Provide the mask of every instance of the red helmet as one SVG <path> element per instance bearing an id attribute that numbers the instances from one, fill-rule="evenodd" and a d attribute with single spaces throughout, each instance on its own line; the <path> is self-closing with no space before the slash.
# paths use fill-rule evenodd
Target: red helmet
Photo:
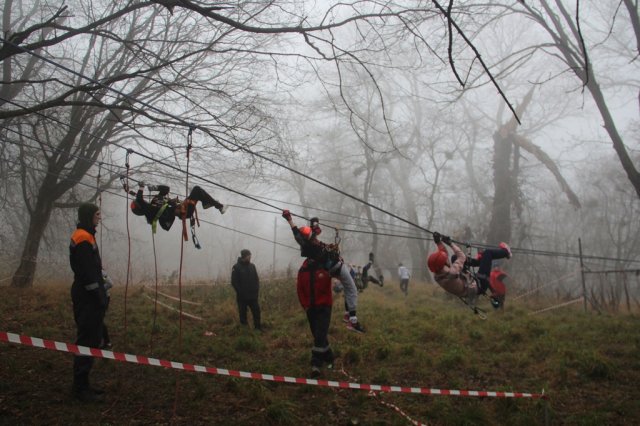
<path id="1" fill-rule="evenodd" d="M 133 213 L 138 216 L 140 216 L 144 215 L 144 211 L 140 205 L 136 200 L 132 200 L 130 204 L 130 208 Z"/>
<path id="2" fill-rule="evenodd" d="M 448 259 L 448 255 L 446 251 L 439 250 L 430 254 L 427 261 L 429 270 L 433 273 L 439 273 L 447 263 Z"/>
<path id="3" fill-rule="evenodd" d="M 312 231 L 311 227 L 305 226 L 299 229 L 299 230 L 302 236 L 307 239 L 310 239 L 312 232 Z"/>

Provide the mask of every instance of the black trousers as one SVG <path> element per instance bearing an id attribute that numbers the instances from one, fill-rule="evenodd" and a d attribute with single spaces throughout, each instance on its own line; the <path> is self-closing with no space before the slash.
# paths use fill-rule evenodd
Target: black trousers
<path id="1" fill-rule="evenodd" d="M 254 328 L 259 329 L 261 328 L 261 314 L 259 305 L 257 299 L 246 299 L 237 297 L 237 302 L 239 312 L 240 323 L 245 325 L 248 324 L 247 315 L 247 308 L 251 309 L 251 313 L 253 318 Z"/>
<path id="2" fill-rule="evenodd" d="M 409 279 L 401 279 L 400 284 L 400 288 L 402 292 L 406 295 L 408 294 L 408 291 Z"/>
<path id="3" fill-rule="evenodd" d="M 95 348 L 99 348 L 103 339 L 105 307 L 101 306 L 97 300 L 93 300 L 82 287 L 74 285 L 71 290 L 72 296 L 74 314 L 74 318 L 77 328 L 77 332 L 76 345 L 85 346 Z M 92 368 L 94 360 L 92 356 L 85 356 L 75 355 L 73 365 L 73 386 L 75 390 L 81 390 L 89 388 L 89 374 Z"/>
<path id="4" fill-rule="evenodd" d="M 488 248 L 483 251 L 481 260 L 472 259 L 471 266 L 478 266 L 478 270 L 476 275 L 478 279 L 480 287 L 479 292 L 480 294 L 484 294 L 489 287 L 489 278 L 492 266 L 492 261 L 505 258 L 508 256 L 508 251 L 501 248 L 494 249 Z"/>
<path id="5" fill-rule="evenodd" d="M 332 306 L 316 306 L 310 307 L 306 310 L 307 317 L 314 341 L 311 356 L 311 366 L 320 367 L 324 364 L 322 363 L 333 364 L 334 356 L 329 344 L 328 337 L 328 333 L 331 317 Z"/>

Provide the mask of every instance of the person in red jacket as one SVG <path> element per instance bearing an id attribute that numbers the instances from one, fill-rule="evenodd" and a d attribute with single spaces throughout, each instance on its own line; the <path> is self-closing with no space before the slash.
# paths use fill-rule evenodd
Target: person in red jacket
<path id="1" fill-rule="evenodd" d="M 430 254 L 427 261 L 428 267 L 433 274 L 436 282 L 448 292 L 464 299 L 471 307 L 475 307 L 478 295 L 483 294 L 490 288 L 489 278 L 493 260 L 513 257 L 510 248 L 505 242 L 500 243 L 499 248 L 488 248 L 483 251 L 480 259 L 468 259 L 464 253 L 456 244 L 452 242 L 450 237 L 434 232 L 433 239 L 437 246 L 437 251 Z M 464 266 L 467 261 L 469 266 L 478 266 L 477 281 L 473 279 L 469 270 Z M 501 306 L 501 300 L 492 296 L 491 302 L 495 309 Z M 449 245 L 454 253 L 451 260 L 444 244 Z"/>
<path id="2" fill-rule="evenodd" d="M 69 249 L 70 255 L 70 265 L 74 275 L 74 279 L 71 290 L 74 318 L 77 328 L 76 344 L 93 348 L 100 348 L 103 339 L 104 317 L 108 301 L 103 275 L 101 258 L 95 238 L 96 228 L 102 218 L 98 206 L 88 203 L 83 203 L 78 210 L 78 221 L 77 228 L 72 235 Z M 103 391 L 89 385 L 89 375 L 93 365 L 93 357 L 81 355 L 75 355 L 73 365 L 73 385 L 72 390 L 74 397 L 83 402 L 97 402 L 103 399 Z"/>

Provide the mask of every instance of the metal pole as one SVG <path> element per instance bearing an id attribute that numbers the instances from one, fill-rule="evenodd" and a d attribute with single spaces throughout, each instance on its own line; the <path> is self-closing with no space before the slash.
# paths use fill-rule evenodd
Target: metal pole
<path id="1" fill-rule="evenodd" d="M 587 312 L 587 298 L 586 287 L 585 276 L 583 258 L 582 251 L 581 238 L 578 239 L 579 249 L 580 264 L 581 272 L 581 277 L 583 293 L 583 303 L 584 311 Z"/>

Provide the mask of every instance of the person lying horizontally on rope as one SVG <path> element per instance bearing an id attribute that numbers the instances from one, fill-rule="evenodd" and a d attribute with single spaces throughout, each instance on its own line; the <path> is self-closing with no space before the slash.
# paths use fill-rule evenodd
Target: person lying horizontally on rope
<path id="1" fill-rule="evenodd" d="M 448 292 L 465 300 L 468 305 L 474 308 L 478 295 L 484 294 L 490 287 L 489 278 L 493 260 L 505 258 L 510 259 L 512 255 L 509 246 L 502 241 L 497 249 L 488 248 L 483 251 L 480 259 L 468 259 L 462 250 L 448 237 L 435 232 L 432 237 L 437 246 L 437 251 L 430 254 L 427 261 L 429 269 L 434 275 L 435 281 Z M 500 308 L 504 300 L 504 293 L 501 298 L 492 296 L 491 301 L 494 308 Z M 465 267 L 465 263 L 473 267 L 478 266 L 477 281 L 473 278 L 469 269 Z M 445 244 L 449 245 L 454 253 L 450 261 Z"/>
<path id="2" fill-rule="evenodd" d="M 129 191 L 127 185 L 123 184 L 125 190 L 135 197 L 130 206 L 132 212 L 136 215 L 146 217 L 148 223 L 152 225 L 155 231 L 155 222 L 159 223 L 162 228 L 167 231 L 171 228 L 176 216 L 180 217 L 191 218 L 195 211 L 195 207 L 198 201 L 202 203 L 202 207 L 206 209 L 213 207 L 217 208 L 222 215 L 226 212 L 227 207 L 211 197 L 205 190 L 198 186 L 194 186 L 189 195 L 185 200 L 181 201 L 177 198 L 169 198 L 169 193 L 170 189 L 167 185 L 149 186 L 149 189 L 157 192 L 150 201 L 146 201 L 143 194 L 145 185 L 143 182 L 139 182 L 139 187 L 137 192 Z"/>

